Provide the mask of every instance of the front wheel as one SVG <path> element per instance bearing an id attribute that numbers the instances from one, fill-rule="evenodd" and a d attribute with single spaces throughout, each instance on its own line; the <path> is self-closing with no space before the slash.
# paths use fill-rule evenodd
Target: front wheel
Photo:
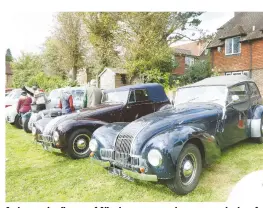
<path id="1" fill-rule="evenodd" d="M 167 181 L 167 184 L 170 189 L 174 192 L 179 195 L 185 195 L 189 193 L 195 189 L 199 181 L 200 176 L 202 171 L 202 160 L 200 151 L 196 145 L 192 144 L 187 144 L 183 149 L 180 154 L 177 161 L 175 177 L 174 178 Z"/>
<path id="2" fill-rule="evenodd" d="M 22 119 L 21 115 L 17 114 L 15 118 L 14 125 L 15 123 L 15 125 L 18 129 L 22 129 L 23 128 L 22 123 Z"/>
<path id="3" fill-rule="evenodd" d="M 263 115 L 261 119 L 261 125 L 260 126 L 261 130 L 260 128 L 261 133 L 261 137 L 257 138 L 257 141 L 259 144 L 263 144 Z"/>
<path id="4" fill-rule="evenodd" d="M 70 136 L 68 141 L 67 154 L 73 159 L 79 159 L 88 157 L 90 153 L 89 144 L 91 136 L 92 135 L 90 131 L 86 129 L 81 129 L 74 131 Z"/>
<path id="5" fill-rule="evenodd" d="M 28 133 L 32 133 L 32 132 L 29 128 L 29 123 L 30 117 L 27 117 L 24 122 L 23 127 L 25 132 Z"/>

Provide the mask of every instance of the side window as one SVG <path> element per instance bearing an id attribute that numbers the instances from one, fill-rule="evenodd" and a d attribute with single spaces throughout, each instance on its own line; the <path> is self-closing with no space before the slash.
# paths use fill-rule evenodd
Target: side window
<path id="1" fill-rule="evenodd" d="M 255 83 L 251 82 L 249 82 L 249 86 L 251 94 L 251 97 L 257 96 L 261 96 L 260 95 L 258 88 Z"/>
<path id="2" fill-rule="evenodd" d="M 240 102 L 245 101 L 248 99 L 248 94 L 246 86 L 246 84 L 242 84 L 240 85 L 239 85 L 229 88 L 228 102 L 231 102 L 232 101 L 232 97 L 233 95 L 237 95 L 239 96 L 239 100 Z"/>
<path id="3" fill-rule="evenodd" d="M 131 91 L 129 98 L 129 103 L 134 103 L 135 101 L 135 96 L 134 91 Z"/>
<path id="4" fill-rule="evenodd" d="M 146 90 L 145 89 L 143 90 L 135 90 L 136 103 L 137 102 L 147 101 L 148 99 L 148 95 Z"/>

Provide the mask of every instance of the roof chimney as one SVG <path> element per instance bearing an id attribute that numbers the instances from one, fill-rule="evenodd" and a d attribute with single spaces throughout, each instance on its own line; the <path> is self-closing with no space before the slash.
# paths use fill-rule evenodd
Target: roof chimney
<path id="1" fill-rule="evenodd" d="M 255 31 L 255 26 L 253 26 L 252 29 L 252 31 Z"/>

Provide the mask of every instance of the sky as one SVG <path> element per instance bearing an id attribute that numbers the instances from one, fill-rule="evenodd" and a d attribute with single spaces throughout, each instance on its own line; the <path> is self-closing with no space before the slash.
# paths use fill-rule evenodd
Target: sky
<path id="1" fill-rule="evenodd" d="M 46 38 L 51 34 L 53 23 L 54 13 L 50 12 L 19 12 L 15 13 L 9 13 L 9 17 L 6 19 L 5 42 L 4 42 L 6 49 L 10 47 L 13 57 L 17 58 L 21 55 L 21 51 L 37 53 L 41 51 L 41 48 Z M 210 32 L 216 32 L 217 28 L 218 28 L 234 16 L 234 12 L 209 12 L 202 14 L 200 18 L 202 22 L 199 27 L 204 30 Z"/>

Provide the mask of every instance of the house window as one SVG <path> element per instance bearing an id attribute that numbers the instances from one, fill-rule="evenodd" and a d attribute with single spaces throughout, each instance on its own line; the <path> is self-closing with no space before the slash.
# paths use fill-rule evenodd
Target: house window
<path id="1" fill-rule="evenodd" d="M 229 38 L 225 40 L 225 55 L 230 55 L 237 54 L 241 53 L 241 48 L 240 37 L 232 37 L 234 38 Z"/>
<path id="2" fill-rule="evenodd" d="M 249 77 L 250 74 L 249 71 L 240 71 L 238 72 L 225 72 L 225 74 L 226 76 L 231 75 L 245 75 Z"/>
<path id="3" fill-rule="evenodd" d="M 185 63 L 188 67 L 189 66 L 193 65 L 195 61 L 193 57 L 187 57 L 186 55 L 185 59 Z"/>

